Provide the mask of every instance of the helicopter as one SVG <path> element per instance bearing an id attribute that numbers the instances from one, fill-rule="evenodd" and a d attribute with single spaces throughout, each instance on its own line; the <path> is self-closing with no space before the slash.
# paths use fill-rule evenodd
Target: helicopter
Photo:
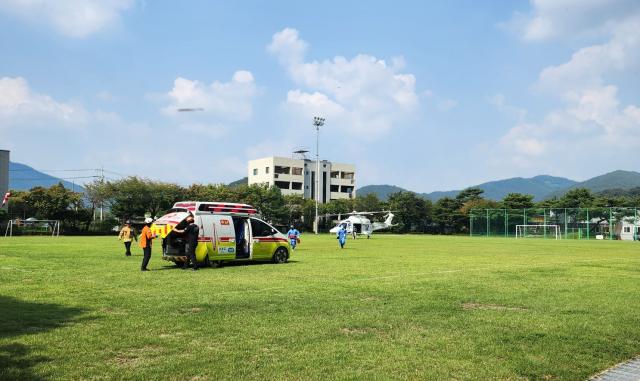
<path id="1" fill-rule="evenodd" d="M 348 234 L 352 235 L 355 240 L 357 234 L 364 235 L 369 239 L 374 231 L 385 229 L 393 226 L 392 221 L 395 215 L 390 211 L 366 212 L 362 212 L 352 211 L 354 212 L 348 213 L 349 217 L 338 222 L 336 226 L 329 231 L 332 233 L 336 233 L 344 226 Z M 385 218 L 384 222 L 371 222 L 367 216 L 385 213 L 384 219 Z"/>

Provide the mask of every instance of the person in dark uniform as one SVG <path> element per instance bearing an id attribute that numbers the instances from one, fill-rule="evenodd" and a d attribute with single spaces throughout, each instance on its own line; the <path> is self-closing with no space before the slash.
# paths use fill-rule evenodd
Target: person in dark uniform
<path id="1" fill-rule="evenodd" d="M 185 234 L 185 252 L 187 259 L 184 264 L 183 269 L 187 269 L 189 262 L 191 262 L 193 271 L 198 270 L 198 265 L 196 260 L 195 251 L 196 247 L 198 243 L 199 229 L 198 225 L 195 222 L 194 216 L 191 213 L 186 219 L 188 226 L 184 229 L 174 229 L 175 232 Z"/>

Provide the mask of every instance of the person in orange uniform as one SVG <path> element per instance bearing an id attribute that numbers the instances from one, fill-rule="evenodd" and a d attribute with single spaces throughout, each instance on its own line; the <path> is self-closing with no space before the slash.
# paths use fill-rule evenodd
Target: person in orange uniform
<path id="1" fill-rule="evenodd" d="M 149 217 L 145 219 L 145 226 L 143 227 L 139 242 L 139 246 L 143 249 L 143 259 L 141 267 L 141 271 L 149 271 L 147 268 L 151 255 L 152 240 L 158 236 L 151 233 L 150 227 L 153 221 L 153 219 Z"/>

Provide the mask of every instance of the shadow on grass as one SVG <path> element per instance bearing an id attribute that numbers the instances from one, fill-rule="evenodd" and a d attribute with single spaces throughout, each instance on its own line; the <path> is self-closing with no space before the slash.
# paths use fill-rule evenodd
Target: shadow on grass
<path id="1" fill-rule="evenodd" d="M 77 308 L 66 307 L 56 304 L 25 301 L 5 296 L 0 296 L 0 339 L 32 334 L 37 334 L 64 326 L 74 321 L 84 310 Z M 15 342 L 0 345 L 0 380 L 43 380 L 47 377 L 33 373 L 33 368 L 40 363 L 52 361 L 50 358 L 33 354 L 32 348 L 19 342 Z"/>
<path id="2" fill-rule="evenodd" d="M 251 266 L 268 265 L 279 266 L 290 264 L 295 264 L 299 262 L 295 260 L 288 260 L 286 264 L 277 264 L 267 260 L 261 261 L 244 261 L 241 260 L 233 262 L 232 261 L 226 262 L 221 266 L 216 266 L 206 267 L 201 264 L 199 267 L 200 270 L 222 270 L 226 267 Z M 182 266 L 171 265 L 169 266 L 164 266 L 160 268 L 151 270 L 153 271 L 176 270 L 183 270 Z M 187 269 L 190 270 L 191 266 Z"/>

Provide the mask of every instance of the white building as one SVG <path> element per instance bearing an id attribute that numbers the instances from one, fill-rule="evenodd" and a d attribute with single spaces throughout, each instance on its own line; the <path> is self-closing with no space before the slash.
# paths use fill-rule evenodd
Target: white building
<path id="1" fill-rule="evenodd" d="M 316 177 L 316 161 L 308 159 L 297 159 L 281 157 L 268 157 L 249 161 L 248 168 L 248 184 L 260 184 L 279 187 L 283 194 L 297 194 L 309 199 L 315 199 Z M 320 163 L 320 171 L 319 184 L 320 194 L 319 203 L 325 203 L 331 200 L 355 198 L 356 194 L 355 171 L 355 165 L 339 163 L 333 163 L 322 159 Z"/>

